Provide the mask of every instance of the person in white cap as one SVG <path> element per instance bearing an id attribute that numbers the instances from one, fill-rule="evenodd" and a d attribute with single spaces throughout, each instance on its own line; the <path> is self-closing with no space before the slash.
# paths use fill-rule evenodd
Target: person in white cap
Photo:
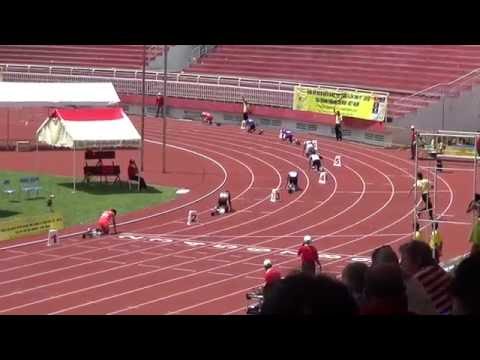
<path id="1" fill-rule="evenodd" d="M 301 266 L 302 272 L 310 275 L 315 276 L 316 266 L 317 264 L 321 272 L 321 265 L 320 263 L 317 249 L 312 245 L 312 237 L 309 235 L 304 236 L 302 247 L 299 248 L 297 255 L 301 257 Z"/>
<path id="2" fill-rule="evenodd" d="M 281 273 L 280 271 L 273 267 L 271 260 L 267 259 L 265 259 L 263 264 L 265 271 L 264 277 L 265 281 L 265 284 L 263 289 L 263 293 L 264 297 L 268 295 L 273 285 L 277 282 L 282 279 Z"/>
<path id="3" fill-rule="evenodd" d="M 411 160 L 414 160 L 415 158 L 416 137 L 416 133 L 414 125 L 411 125 L 410 130 L 411 128 Z"/>
<path id="4" fill-rule="evenodd" d="M 265 273 L 265 285 L 270 285 L 276 281 L 281 279 L 281 272 L 275 268 L 274 268 L 272 263 L 270 259 L 265 259 L 263 265 L 264 265 Z"/>

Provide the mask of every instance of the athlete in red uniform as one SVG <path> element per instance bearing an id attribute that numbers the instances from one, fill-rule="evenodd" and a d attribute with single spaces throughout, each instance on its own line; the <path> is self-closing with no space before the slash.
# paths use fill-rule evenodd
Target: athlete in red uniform
<path id="1" fill-rule="evenodd" d="M 207 112 L 202 112 L 201 115 L 202 121 L 208 123 L 210 125 L 212 125 L 213 121 L 213 115 Z"/>
<path id="2" fill-rule="evenodd" d="M 114 209 L 110 209 L 105 211 L 104 211 L 100 217 L 97 223 L 97 231 L 102 232 L 100 233 L 104 235 L 109 234 L 109 228 L 110 224 L 112 224 L 114 228 L 115 233 L 117 233 L 115 218 L 117 213 L 118 212 Z"/>

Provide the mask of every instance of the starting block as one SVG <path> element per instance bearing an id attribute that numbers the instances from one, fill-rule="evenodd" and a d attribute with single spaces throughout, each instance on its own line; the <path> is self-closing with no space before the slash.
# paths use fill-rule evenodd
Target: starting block
<path id="1" fill-rule="evenodd" d="M 242 130 L 246 129 L 246 122 L 247 121 L 243 120 L 241 122 L 241 128 Z"/>
<path id="2" fill-rule="evenodd" d="M 312 143 L 314 147 L 315 151 L 318 151 L 318 145 L 317 140 L 312 140 Z"/>
<path id="3" fill-rule="evenodd" d="M 326 171 L 321 171 L 320 173 L 319 180 L 319 184 L 326 184 L 326 179 L 327 175 Z"/>
<path id="4" fill-rule="evenodd" d="M 341 167 L 342 166 L 341 163 L 341 157 L 340 155 L 336 155 L 334 159 L 334 161 L 333 166 L 337 167 Z"/>
<path id="5" fill-rule="evenodd" d="M 274 203 L 280 200 L 280 194 L 278 189 L 272 189 L 270 201 Z"/>
<path id="6" fill-rule="evenodd" d="M 51 229 L 50 231 L 49 229 L 48 237 L 47 246 L 55 246 L 59 244 L 59 240 L 57 230 L 55 229 Z"/>
<path id="7" fill-rule="evenodd" d="M 187 218 L 187 225 L 191 225 L 197 223 L 198 223 L 198 214 L 196 210 L 189 210 Z"/>
<path id="8" fill-rule="evenodd" d="M 279 134 L 279 139 L 283 139 L 283 134 L 282 130 L 284 129 L 280 129 Z"/>

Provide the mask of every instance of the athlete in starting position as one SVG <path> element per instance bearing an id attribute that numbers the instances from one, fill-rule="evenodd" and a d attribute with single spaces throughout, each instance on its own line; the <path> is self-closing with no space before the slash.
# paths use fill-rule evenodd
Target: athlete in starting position
<path id="1" fill-rule="evenodd" d="M 315 153 L 310 155 L 309 160 L 310 168 L 316 168 L 319 173 L 322 166 L 321 165 L 321 159 L 324 159 L 319 154 Z"/>
<path id="2" fill-rule="evenodd" d="M 308 158 L 310 155 L 316 153 L 314 145 L 312 141 L 306 141 L 304 144 L 304 152 L 306 157 Z"/>
<path id="3" fill-rule="evenodd" d="M 295 192 L 299 190 L 298 185 L 298 173 L 295 171 L 291 171 L 288 173 L 287 184 L 287 191 L 290 193 Z"/>
<path id="4" fill-rule="evenodd" d="M 208 125 L 212 125 L 213 121 L 213 115 L 208 112 L 202 112 L 201 115 L 202 121 L 208 124 Z"/>
<path id="5" fill-rule="evenodd" d="M 101 235 L 108 235 L 110 230 L 110 225 L 113 225 L 115 235 L 117 232 L 115 219 L 118 212 L 114 208 L 104 211 L 97 222 L 96 229 L 93 230 L 89 229 L 81 236 L 84 238 L 87 236 L 91 237 Z"/>
<path id="6" fill-rule="evenodd" d="M 231 212 L 233 209 L 231 203 L 231 196 L 229 191 L 228 190 L 220 193 L 218 203 L 211 213 L 212 216 L 219 214 L 221 215 L 222 214 Z"/>

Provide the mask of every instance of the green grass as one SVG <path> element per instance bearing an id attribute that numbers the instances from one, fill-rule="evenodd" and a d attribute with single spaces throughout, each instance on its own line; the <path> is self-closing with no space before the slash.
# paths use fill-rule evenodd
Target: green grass
<path id="1" fill-rule="evenodd" d="M 146 191 L 139 192 L 135 190 L 129 191 L 127 183 L 108 184 L 94 183 L 77 183 L 77 191 L 73 193 L 72 178 L 39 175 L 42 188 L 38 198 L 28 199 L 26 195 L 20 191 L 19 178 L 26 176 L 38 176 L 30 173 L 10 172 L 0 172 L 0 221 L 13 220 L 16 216 L 29 215 L 36 215 L 48 213 L 47 200 L 50 194 L 54 194 L 53 205 L 53 210 L 63 215 L 65 227 L 77 224 L 84 224 L 91 223 L 97 220 L 103 210 L 114 207 L 120 215 L 133 211 L 156 205 L 174 199 L 176 195 L 176 188 L 150 186 Z M 4 179 L 10 179 L 13 188 L 17 190 L 16 194 L 9 196 L 3 193 L 3 183 Z"/>

